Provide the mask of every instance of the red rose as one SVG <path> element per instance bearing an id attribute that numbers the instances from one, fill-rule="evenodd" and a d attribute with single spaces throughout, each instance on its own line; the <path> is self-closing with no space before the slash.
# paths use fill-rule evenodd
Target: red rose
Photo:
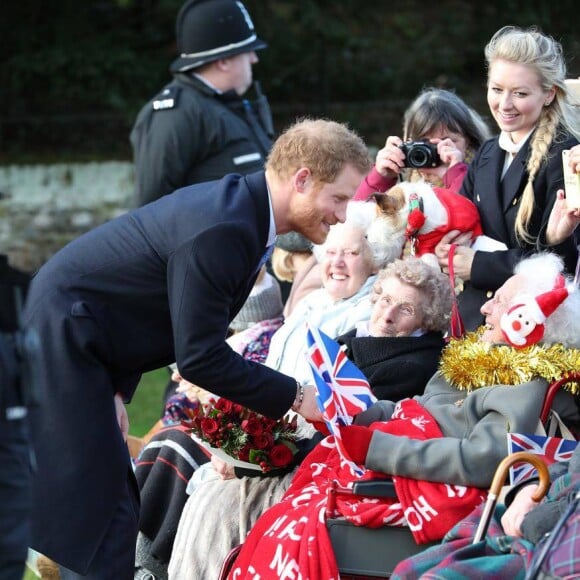
<path id="1" fill-rule="evenodd" d="M 249 462 L 249 455 L 251 450 L 250 446 L 247 445 L 243 447 L 238 451 L 238 458 L 239 460 Z"/>
<path id="2" fill-rule="evenodd" d="M 225 414 L 228 414 L 232 412 L 234 405 L 234 403 L 226 399 L 222 398 L 219 398 L 215 404 L 215 408 L 221 411 Z"/>
<path id="3" fill-rule="evenodd" d="M 252 438 L 255 447 L 259 449 L 266 449 L 272 446 L 274 442 L 273 436 L 268 433 L 262 433 L 254 436 Z"/>
<path id="4" fill-rule="evenodd" d="M 276 426 L 278 422 L 277 420 L 271 419 L 263 416 L 262 421 L 263 428 L 269 431 L 273 430 Z"/>
<path id="5" fill-rule="evenodd" d="M 201 427 L 202 433 L 206 436 L 210 436 L 214 435 L 219 432 L 220 427 L 218 422 L 214 419 L 207 417 L 201 420 Z"/>
<path id="6" fill-rule="evenodd" d="M 253 436 L 262 434 L 263 430 L 262 425 L 259 419 L 253 418 L 249 418 L 242 421 L 241 426 L 244 432 L 248 434 Z"/>
<path id="7" fill-rule="evenodd" d="M 278 444 L 273 447 L 269 453 L 269 460 L 273 467 L 285 467 L 292 461 L 293 457 L 292 451 L 284 444 Z"/>

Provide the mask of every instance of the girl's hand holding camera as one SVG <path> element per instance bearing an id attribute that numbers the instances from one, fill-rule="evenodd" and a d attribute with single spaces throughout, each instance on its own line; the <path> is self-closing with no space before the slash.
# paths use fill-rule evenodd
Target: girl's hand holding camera
<path id="1" fill-rule="evenodd" d="M 403 142 L 398 136 L 389 136 L 386 141 L 385 147 L 378 152 L 376 158 L 375 167 L 378 173 L 387 178 L 396 179 L 400 174 L 401 170 L 408 166 L 406 162 L 405 154 L 401 148 Z M 464 160 L 464 153 L 451 138 L 433 138 L 428 140 L 431 144 L 436 145 L 441 164 L 436 167 L 425 167 L 417 170 L 424 176 L 435 175 L 439 177 L 443 177 L 449 168 Z"/>
<path id="2" fill-rule="evenodd" d="M 376 157 L 375 168 L 379 174 L 386 178 L 395 179 L 398 177 L 401 171 L 405 166 L 405 156 L 400 147 L 403 142 L 398 136 L 389 136 L 386 141 L 385 147 L 379 150 Z"/>
<path id="3" fill-rule="evenodd" d="M 444 169 L 443 173 L 458 163 L 464 162 L 464 153 L 451 138 L 446 138 L 444 139 L 431 139 L 430 141 L 437 144 L 437 150 L 442 163 L 441 168 Z"/>

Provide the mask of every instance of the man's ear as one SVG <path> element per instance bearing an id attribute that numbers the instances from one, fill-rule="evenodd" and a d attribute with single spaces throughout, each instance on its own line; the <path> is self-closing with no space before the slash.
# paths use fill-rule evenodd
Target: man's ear
<path id="1" fill-rule="evenodd" d="M 311 172 L 309 168 L 304 167 L 297 170 L 294 175 L 293 182 L 295 189 L 300 193 L 304 193 L 306 190 L 311 180 Z"/>
<path id="2" fill-rule="evenodd" d="M 215 69 L 222 71 L 228 71 L 230 67 L 230 59 L 226 58 L 222 58 L 224 59 L 219 59 L 208 64 L 213 64 Z"/>

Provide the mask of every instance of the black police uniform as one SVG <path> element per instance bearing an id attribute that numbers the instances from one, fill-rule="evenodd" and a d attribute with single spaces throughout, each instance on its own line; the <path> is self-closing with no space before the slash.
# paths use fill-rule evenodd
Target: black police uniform
<path id="1" fill-rule="evenodd" d="M 28 441 L 27 411 L 28 395 L 25 389 L 24 374 L 17 347 L 19 340 L 17 313 L 20 309 L 18 302 L 22 303 L 29 280 L 28 276 L 8 266 L 5 256 L 0 256 L 0 580 L 19 580 L 23 576 L 27 550 L 30 543 L 30 527 L 31 491 L 30 487 L 31 473 L 31 454 Z"/>
<path id="2" fill-rule="evenodd" d="M 262 169 L 271 144 L 272 132 L 271 112 L 263 95 L 259 96 L 259 109 L 232 91 L 220 94 L 196 77 L 187 73 L 176 73 L 173 81 L 140 110 L 130 137 L 134 153 L 136 176 L 136 205 L 143 205 L 184 186 L 218 179 L 229 173 L 247 174 Z"/>

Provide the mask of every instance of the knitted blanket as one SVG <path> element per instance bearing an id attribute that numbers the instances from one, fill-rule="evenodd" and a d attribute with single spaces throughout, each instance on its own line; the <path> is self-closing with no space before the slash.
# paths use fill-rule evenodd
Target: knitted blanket
<path id="1" fill-rule="evenodd" d="M 146 445 L 136 462 L 135 473 L 141 496 L 141 507 L 139 523 L 139 529 L 151 542 L 151 554 L 161 562 L 168 562 L 172 549 L 173 539 L 183 507 L 187 499 L 186 486 L 194 471 L 202 464 L 208 462 L 209 458 L 204 450 L 193 442 L 185 427 L 176 426 L 165 429 L 156 434 L 155 438 Z"/>
<path id="2" fill-rule="evenodd" d="M 328 483 L 334 480 L 342 487 L 352 487 L 353 482 L 358 479 L 341 460 L 332 437 L 328 437 L 313 450 L 302 463 L 282 501 L 267 511 L 258 521 L 250 533 L 228 578 L 236 580 L 275 577 L 299 577 L 312 580 L 336 580 L 339 575 L 325 523 Z M 410 479 L 398 476 L 393 479 L 399 501 L 390 499 L 362 498 L 350 495 L 337 496 L 337 509 L 345 517 L 358 525 L 377 527 L 384 525 L 403 525 L 407 522 L 417 542 L 422 543 L 442 538 L 447 531 L 485 499 L 485 492 L 475 488 Z M 372 424 L 371 428 L 416 439 L 428 439 L 442 436 L 440 429 L 431 415 L 413 399 L 407 399 L 399 403 L 391 421 Z M 363 480 L 385 475 L 367 471 Z"/>

